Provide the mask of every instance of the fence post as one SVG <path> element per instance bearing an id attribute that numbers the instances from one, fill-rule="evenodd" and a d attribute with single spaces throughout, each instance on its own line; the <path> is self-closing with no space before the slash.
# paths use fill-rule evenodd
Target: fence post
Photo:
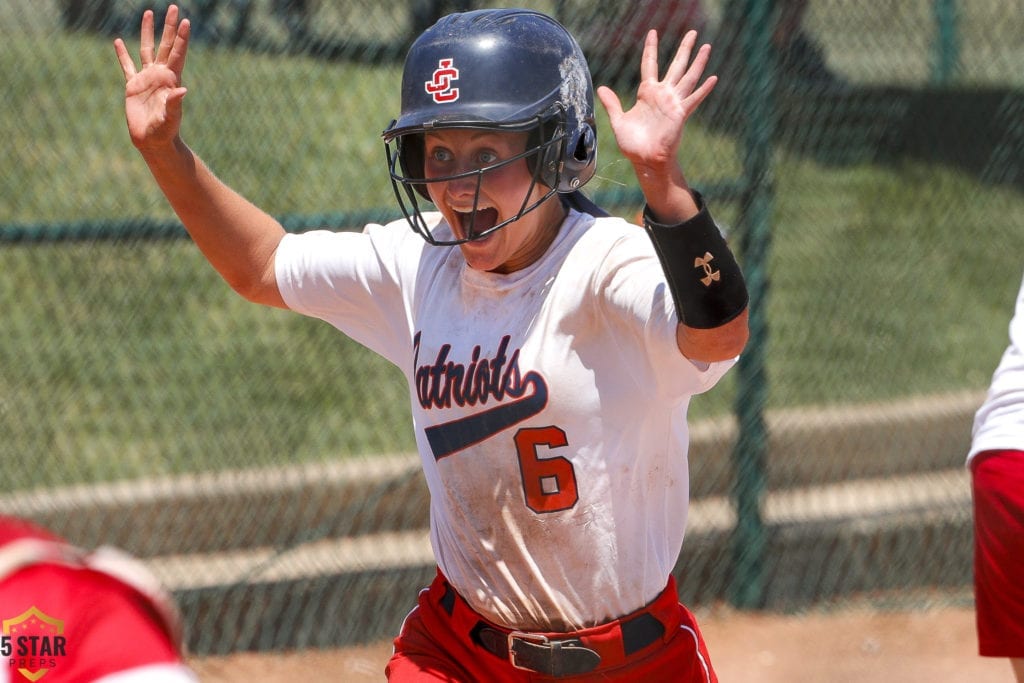
<path id="1" fill-rule="evenodd" d="M 952 80 L 959 63 L 959 46 L 957 26 L 957 13 L 956 0 L 935 0 L 935 15 L 937 26 L 937 42 L 932 70 L 932 83 L 936 85 L 948 85 Z"/>
<path id="2" fill-rule="evenodd" d="M 776 59 L 770 40 L 774 0 L 746 0 L 746 19 L 740 35 L 747 80 L 744 97 L 747 123 L 744 138 L 744 165 L 740 230 L 743 267 L 750 297 L 749 308 L 750 340 L 737 365 L 737 392 L 735 409 L 739 427 L 733 458 L 735 470 L 734 501 L 737 517 L 732 543 L 731 603 L 738 608 L 757 608 L 764 604 L 764 561 L 766 541 L 760 506 L 766 478 L 767 433 L 764 418 L 767 390 L 765 351 L 767 343 L 766 305 L 768 284 L 767 267 L 773 194 L 772 145 L 775 112 L 772 94 Z"/>

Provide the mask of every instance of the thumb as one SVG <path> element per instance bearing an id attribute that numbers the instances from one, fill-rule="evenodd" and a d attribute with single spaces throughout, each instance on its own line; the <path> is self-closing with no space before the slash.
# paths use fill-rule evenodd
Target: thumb
<path id="1" fill-rule="evenodd" d="M 176 103 L 180 103 L 185 96 L 187 92 L 187 88 L 180 86 L 170 91 L 167 96 L 167 103 L 169 104 L 173 102 Z"/>
<path id="2" fill-rule="evenodd" d="M 599 86 L 596 93 L 601 103 L 608 114 L 610 122 L 616 121 L 623 113 L 623 111 L 620 100 L 616 93 L 610 88 L 606 86 Z"/>

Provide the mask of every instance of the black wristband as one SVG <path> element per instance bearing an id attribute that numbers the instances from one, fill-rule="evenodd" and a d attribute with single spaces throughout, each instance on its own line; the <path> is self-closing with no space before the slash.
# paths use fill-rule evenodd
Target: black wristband
<path id="1" fill-rule="evenodd" d="M 665 225 L 655 222 L 646 206 L 643 213 L 644 225 L 661 263 L 679 320 L 688 327 L 703 329 L 715 328 L 728 322 L 741 313 L 747 306 L 748 294 L 741 270 L 718 227 L 710 215 L 700 193 L 693 192 L 700 212 L 696 216 L 678 225 Z"/>

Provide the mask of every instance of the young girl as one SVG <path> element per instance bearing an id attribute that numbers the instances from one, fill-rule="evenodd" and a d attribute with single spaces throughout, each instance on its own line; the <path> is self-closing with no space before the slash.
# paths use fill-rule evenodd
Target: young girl
<path id="1" fill-rule="evenodd" d="M 747 341 L 746 291 L 740 269 L 698 194 L 691 191 L 677 159 L 685 121 L 716 85 L 714 76 L 701 80 L 710 50 L 688 32 L 664 75 L 659 75 L 656 33 L 647 34 L 636 104 L 626 112 L 611 89 L 598 89 L 619 147 L 632 164 L 646 200 L 644 229 L 607 216 L 579 193 L 597 167 L 594 95 L 587 63 L 572 35 L 550 17 L 529 10 L 483 10 L 445 16 L 412 44 L 404 67 L 401 114 L 384 132 L 391 177 L 405 219 L 351 233 L 320 231 L 288 235 L 275 220 L 217 180 L 179 137 L 189 25 L 171 5 L 159 45 L 154 45 L 152 11 L 143 15 L 139 71 L 120 39 L 114 43 L 127 83 L 126 116 L 132 140 L 196 244 L 232 287 L 250 300 L 321 318 L 401 367 L 408 380 L 416 438 L 431 499 L 431 538 L 439 572 L 401 628 L 387 672 L 391 681 L 716 680 L 694 616 L 680 604 L 671 574 L 681 549 L 688 510 L 687 407 L 691 396 L 710 389 L 731 366 Z"/>

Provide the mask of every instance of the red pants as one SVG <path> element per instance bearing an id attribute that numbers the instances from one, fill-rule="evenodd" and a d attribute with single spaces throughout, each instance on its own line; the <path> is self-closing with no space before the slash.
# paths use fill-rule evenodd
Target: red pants
<path id="1" fill-rule="evenodd" d="M 974 574 L 979 654 L 983 656 L 1024 658 L 1024 451 L 1007 450 L 978 453 L 971 462 L 975 533 Z"/>
<path id="2" fill-rule="evenodd" d="M 576 683 L 591 681 L 702 683 L 717 683 L 703 638 L 692 614 L 679 603 L 674 580 L 670 577 L 666 590 L 644 609 L 612 622 L 573 633 L 523 634 L 524 638 L 513 638 L 510 654 L 508 631 L 483 620 L 451 588 L 439 572 L 433 584 L 420 594 L 417 607 L 410 613 L 394 643 L 395 652 L 386 669 L 388 680 L 394 683 L 424 682 L 495 683 L 537 683 L 551 681 L 569 681 Z M 594 668 L 585 673 L 554 675 L 515 667 L 535 665 L 556 660 L 562 662 L 561 656 L 533 658 L 533 654 L 543 649 L 544 636 L 554 641 L 573 638 L 576 642 L 567 646 L 585 648 L 570 653 Z"/>

